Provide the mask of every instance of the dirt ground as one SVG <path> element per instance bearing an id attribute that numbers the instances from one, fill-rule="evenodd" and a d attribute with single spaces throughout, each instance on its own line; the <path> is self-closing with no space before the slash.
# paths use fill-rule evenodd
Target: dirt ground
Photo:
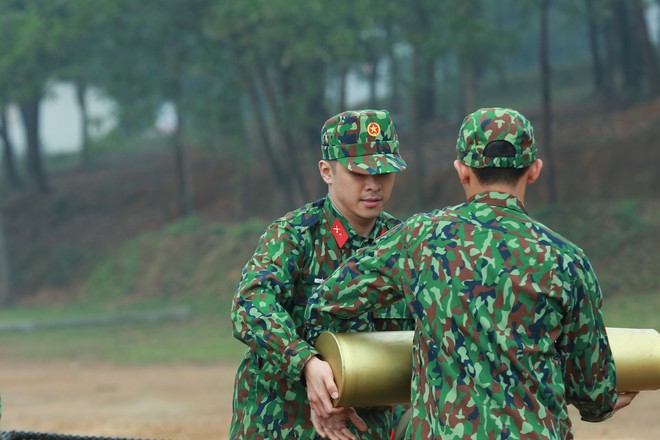
<path id="1" fill-rule="evenodd" d="M 88 365 L 60 362 L 43 364 L 23 361 L 3 362 L 0 368 L 0 392 L 2 396 L 2 416 L 0 430 L 49 432 L 63 434 L 103 436 L 129 438 L 185 440 L 220 440 L 228 438 L 228 428 L 231 415 L 231 396 L 236 365 L 179 365 L 124 367 L 100 364 Z"/>
<path id="2" fill-rule="evenodd" d="M 61 362 L 44 364 L 24 361 L 4 362 L 0 366 L 0 390 L 3 407 L 0 430 L 32 431 L 65 434 L 124 437 L 129 438 L 187 440 L 226 440 L 231 412 L 231 396 L 235 364 L 122 367 L 110 365 L 87 365 Z M 576 440 L 616 439 L 621 440 L 660 439 L 660 391 L 641 392 L 632 405 L 605 422 L 594 424 L 575 421 Z M 573 421 L 580 418 L 572 412 Z"/>

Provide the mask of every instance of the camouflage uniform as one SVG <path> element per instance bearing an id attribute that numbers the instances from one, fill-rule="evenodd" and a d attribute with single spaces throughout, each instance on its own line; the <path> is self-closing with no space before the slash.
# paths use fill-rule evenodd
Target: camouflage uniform
<path id="1" fill-rule="evenodd" d="M 376 238 L 401 222 L 384 212 L 379 215 L 369 236 L 365 238 L 356 232 L 326 196 L 278 219 L 263 234 L 253 256 L 244 267 L 231 315 L 235 337 L 249 346 L 238 369 L 234 390 L 230 439 L 312 439 L 317 437 L 311 421 L 306 389 L 302 379 L 302 370 L 307 361 L 318 352 L 302 339 L 304 324 L 304 310 L 311 292 L 346 259 L 356 254 L 359 248 L 372 244 Z M 405 164 L 398 154 L 398 142 L 388 114 L 383 111 L 365 111 L 358 114 L 363 120 L 357 120 L 354 112 L 343 113 L 325 123 L 323 133 L 323 158 L 338 161 L 357 172 L 367 173 L 394 172 L 405 168 Z M 404 303 L 400 303 L 391 308 L 374 313 L 367 313 L 350 322 L 346 331 L 367 331 L 412 329 L 412 321 Z M 391 408 L 369 408 L 357 410 L 369 427 L 369 432 L 359 436 L 366 439 L 387 439 L 391 433 Z M 368 126 L 372 127 L 371 137 L 364 134 Z M 375 120 L 380 124 L 378 129 L 369 124 Z"/>
<path id="2" fill-rule="evenodd" d="M 520 200 L 507 193 L 489 192 L 476 195 L 466 203 L 414 216 L 378 241 L 378 245 L 345 262 L 311 297 L 306 314 L 310 340 L 314 340 L 324 329 L 339 330 L 347 323 L 344 319 L 404 298 L 416 322 L 413 351 L 412 420 L 405 437 L 416 439 L 572 439 L 572 429 L 566 406 L 570 403 L 577 407 L 584 420 L 600 421 L 611 415 L 616 399 L 614 365 L 600 309 L 602 296 L 597 280 L 584 251 L 529 216 Z M 474 154 L 474 145 L 498 138 L 510 141 L 516 148 L 515 155 L 503 159 L 507 167 L 525 167 L 535 160 L 535 146 L 529 122 L 514 111 L 489 109 L 465 119 L 458 145 L 459 160 L 471 161 L 472 166 L 492 166 L 493 160 Z"/>

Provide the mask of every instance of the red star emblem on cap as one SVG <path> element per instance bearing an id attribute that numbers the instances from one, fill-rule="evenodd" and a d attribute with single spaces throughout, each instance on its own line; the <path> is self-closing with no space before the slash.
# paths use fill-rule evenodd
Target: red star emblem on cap
<path id="1" fill-rule="evenodd" d="M 345 244 L 348 239 L 348 235 L 341 221 L 337 218 L 334 222 L 331 228 L 331 232 L 336 241 L 340 248 Z"/>
<path id="2" fill-rule="evenodd" d="M 370 122 L 367 127 L 367 131 L 370 136 L 375 137 L 379 135 L 381 131 L 380 125 L 379 124 L 375 122 Z"/>

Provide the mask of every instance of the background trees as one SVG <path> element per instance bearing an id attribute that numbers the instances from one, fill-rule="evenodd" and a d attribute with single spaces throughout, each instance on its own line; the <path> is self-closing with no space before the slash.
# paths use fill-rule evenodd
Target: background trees
<path id="1" fill-rule="evenodd" d="M 305 181 L 315 157 L 318 127 L 327 116 L 346 107 L 349 81 L 360 78 L 369 92 L 360 106 L 388 107 L 411 126 L 419 205 L 426 204 L 423 128 L 434 118 L 458 118 L 479 104 L 479 84 L 493 75 L 505 89 L 512 73 L 538 68 L 546 80 L 539 82 L 537 103 L 545 102 L 545 118 L 551 117 L 549 84 L 554 64 L 591 56 L 594 89 L 606 99 L 636 99 L 659 94 L 658 48 L 643 16 L 651 2 L 618 0 L 571 2 L 567 0 L 480 2 L 412 0 L 405 7 L 367 0 L 359 2 L 340 0 L 329 4 L 318 0 L 276 1 L 254 0 L 239 2 L 203 0 L 186 1 L 74 0 L 1 0 L 0 5 L 0 46 L 0 104 L 4 110 L 11 102 L 20 108 L 27 136 L 26 175 L 31 188 L 42 193 L 50 189 L 42 163 L 39 133 L 39 104 L 53 81 L 70 81 L 76 84 L 83 121 L 81 154 L 83 162 L 89 161 L 90 149 L 85 95 L 90 86 L 101 90 L 117 103 L 118 131 L 125 134 L 145 133 L 163 104 L 169 104 L 177 118 L 171 137 L 181 215 L 193 213 L 193 192 L 185 152 L 189 145 L 216 143 L 221 138 L 234 140 L 218 146 L 247 167 L 256 150 L 265 159 L 282 202 L 291 207 L 311 197 Z M 13 151 L 0 119 L 7 180 L 17 186 L 21 179 L 14 164 Z M 552 43 L 573 40 L 573 47 L 564 43 L 559 54 Z M 253 149 L 229 147 L 233 145 L 254 145 Z M 547 33 L 538 30 L 546 22 Z M 200 132 L 212 133 L 201 140 Z"/>
<path id="2" fill-rule="evenodd" d="M 540 0 L 462 1 L 408 0 L 404 2 L 293 0 L 0 0 L 0 136 L 4 195 L 30 194 L 31 210 L 56 200 L 59 189 L 48 182 L 49 162 L 41 146 L 40 109 L 54 83 L 75 83 L 82 122 L 79 164 L 90 171 L 99 164 L 101 147 L 120 148 L 151 141 L 171 153 L 170 184 L 162 186 L 175 208 L 167 213 L 175 218 L 195 215 L 201 188 L 190 162 L 198 151 L 212 152 L 226 164 L 226 174 L 216 176 L 218 191 L 230 192 L 238 202 L 230 208 L 234 220 L 244 220 L 258 211 L 280 214 L 324 192 L 316 173 L 320 127 L 326 118 L 349 107 L 387 108 L 393 113 L 411 171 L 401 178 L 407 181 L 409 208 L 416 211 L 436 204 L 444 192 L 434 168 L 451 159 L 451 152 L 438 151 L 439 142 L 451 142 L 462 116 L 480 105 L 513 105 L 533 117 L 548 162 L 562 163 L 554 133 L 562 115 L 557 109 L 565 98 L 555 92 L 560 81 L 563 91 L 603 107 L 624 106 L 655 98 L 660 91 L 658 67 L 658 26 L 657 1 L 594 0 Z M 106 139 L 91 139 L 87 107 L 91 88 L 114 101 L 116 126 Z M 8 108 L 19 109 L 26 136 L 26 154 L 18 154 L 5 118 Z M 548 200 L 561 200 L 562 192 L 552 175 L 555 166 L 548 166 L 544 183 Z M 158 115 L 166 108 L 172 111 L 174 122 L 168 131 L 158 133 L 153 126 Z M 268 176 L 268 185 L 257 187 L 255 174 Z M 575 75 L 585 75 L 586 81 L 573 80 Z"/>

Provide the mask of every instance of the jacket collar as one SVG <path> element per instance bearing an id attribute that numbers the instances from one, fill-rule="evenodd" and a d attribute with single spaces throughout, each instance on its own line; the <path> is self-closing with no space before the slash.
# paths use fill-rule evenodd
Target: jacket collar
<path id="1" fill-rule="evenodd" d="M 326 207 L 327 218 L 330 231 L 340 248 L 348 241 L 356 240 L 363 244 L 373 241 L 385 232 L 386 232 L 385 223 L 381 215 L 377 216 L 374 226 L 370 232 L 368 237 L 363 237 L 358 234 L 348 221 L 336 208 L 332 202 L 329 195 L 326 195 L 324 206 Z"/>
<path id="2" fill-rule="evenodd" d="M 468 202 L 471 203 L 482 203 L 493 206 L 497 206 L 511 209 L 523 212 L 523 213 L 527 214 L 527 212 L 523 202 L 516 197 L 510 194 L 501 192 L 492 191 L 492 192 L 479 193 L 472 197 Z"/>

